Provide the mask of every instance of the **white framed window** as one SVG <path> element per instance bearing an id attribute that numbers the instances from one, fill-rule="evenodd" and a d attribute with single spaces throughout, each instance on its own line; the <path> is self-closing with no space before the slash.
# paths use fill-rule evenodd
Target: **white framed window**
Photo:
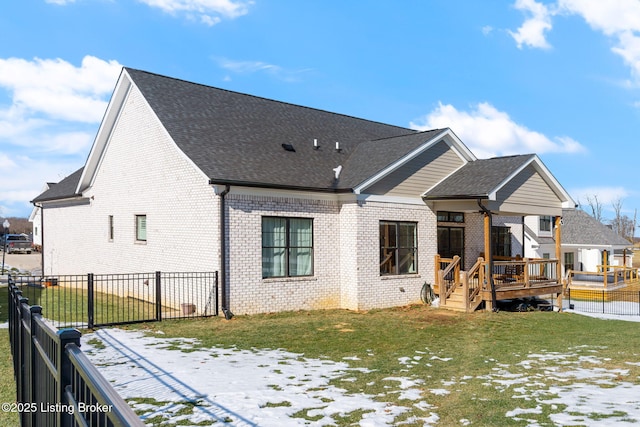
<path id="1" fill-rule="evenodd" d="M 539 221 L 539 230 L 542 232 L 551 232 L 552 228 L 552 217 L 550 216 L 540 216 Z"/>
<path id="2" fill-rule="evenodd" d="M 135 220 L 136 242 L 147 242 L 147 215 L 135 215 Z"/>

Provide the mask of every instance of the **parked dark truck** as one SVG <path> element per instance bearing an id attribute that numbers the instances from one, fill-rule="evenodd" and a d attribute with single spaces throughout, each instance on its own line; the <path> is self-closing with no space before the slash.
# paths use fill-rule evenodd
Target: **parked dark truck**
<path id="1" fill-rule="evenodd" d="M 29 254 L 33 251 L 32 243 L 26 235 L 16 234 L 7 234 L 3 247 L 7 254 L 14 253 L 25 253 Z"/>

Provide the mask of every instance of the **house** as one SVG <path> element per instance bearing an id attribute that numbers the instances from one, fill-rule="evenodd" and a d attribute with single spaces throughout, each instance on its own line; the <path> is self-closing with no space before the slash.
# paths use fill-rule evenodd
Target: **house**
<path id="1" fill-rule="evenodd" d="M 569 271 L 580 272 L 598 272 L 603 264 L 614 267 L 619 266 L 632 267 L 633 259 L 632 243 L 617 234 L 613 230 L 582 210 L 562 210 L 562 231 L 561 240 L 563 268 L 562 275 L 566 276 Z M 556 244 L 553 234 L 553 218 L 549 216 L 532 216 L 525 219 L 525 256 L 536 258 L 548 258 L 554 253 Z"/>
<path id="2" fill-rule="evenodd" d="M 44 274 L 112 273 L 144 271 L 220 271 L 222 308 L 226 314 L 325 308 L 370 309 L 419 302 L 422 284 L 434 282 L 440 268 L 435 261 L 440 249 L 445 256 L 458 255 L 458 267 L 470 269 L 482 253 L 493 250 L 505 254 L 521 253 L 524 244 L 523 215 L 559 215 L 576 204 L 535 154 L 479 160 L 449 128 L 423 132 L 201 85 L 124 67 L 84 167 L 33 199 L 34 205 L 42 210 Z"/>

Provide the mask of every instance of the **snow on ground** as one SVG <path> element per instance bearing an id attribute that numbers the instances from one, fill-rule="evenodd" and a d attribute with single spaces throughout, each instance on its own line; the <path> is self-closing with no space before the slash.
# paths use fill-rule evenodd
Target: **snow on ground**
<path id="1" fill-rule="evenodd" d="M 628 426 L 640 423 L 640 387 L 626 369 L 606 369 L 601 366 L 607 361 L 598 356 L 599 347 L 579 345 L 563 353 L 543 351 L 522 356 L 520 362 L 510 365 L 492 359 L 486 361 L 491 371 L 486 375 L 464 372 L 448 381 L 429 383 L 429 378 L 419 378 L 411 373 L 411 368 L 419 364 L 452 363 L 452 358 L 433 355 L 427 348 L 397 359 L 402 376 L 384 377 L 384 392 L 376 396 L 360 393 L 350 393 L 334 384 L 354 380 L 354 374 L 367 374 L 366 370 L 350 367 L 348 362 L 361 358 L 356 355 L 337 361 L 307 358 L 283 350 L 203 348 L 193 339 L 168 339 L 159 334 L 146 337 L 142 332 L 105 329 L 83 336 L 83 349 L 105 377 L 114 384 L 117 391 L 148 421 L 160 417 L 172 423 L 183 421 L 193 423 L 208 422 L 212 425 L 241 426 L 262 426 L 335 425 L 334 417 L 361 410 L 364 414 L 359 425 L 369 427 L 400 425 L 393 420 L 410 409 L 418 409 L 424 416 L 410 418 L 401 424 L 430 426 L 439 424 L 437 409 L 429 401 L 433 396 L 457 393 L 461 385 L 475 382 L 512 396 L 514 406 L 505 412 L 505 418 L 535 426 L 552 424 L 567 426 Z M 399 396 L 407 401 L 406 407 L 384 401 L 386 396 Z M 468 419 L 460 419 L 460 425 L 472 425 Z M 640 361 L 628 361 L 628 366 L 638 365 Z"/>
<path id="2" fill-rule="evenodd" d="M 176 422 L 182 417 L 193 423 L 205 421 L 228 426 L 285 426 L 308 425 L 308 420 L 293 415 L 302 412 L 314 419 L 313 426 L 334 425 L 335 421 L 331 416 L 360 410 L 366 412 L 359 425 L 370 427 L 393 425 L 394 418 L 409 408 L 375 400 L 373 396 L 365 394 L 348 394 L 344 389 L 328 384 L 331 379 L 350 381 L 355 369 L 349 367 L 348 363 L 305 358 L 300 355 L 280 350 L 197 349 L 193 347 L 194 341 L 186 339 L 168 339 L 161 336 L 144 336 L 142 332 L 105 329 L 83 336 L 83 349 L 105 377 L 112 382 L 120 395 L 131 403 L 141 399 L 153 399 L 152 403 L 132 403 L 133 409 L 144 411 L 143 420 L 161 416 Z M 387 377 L 388 393 L 400 393 L 404 399 L 422 400 L 420 391 L 414 387 L 422 381 Z M 413 420 L 429 426 L 438 419 L 429 412 L 430 404 L 422 402 L 426 417 Z M 184 415 L 174 415 L 179 411 L 192 406 L 193 411 Z M 92 346 L 96 339 L 106 346 Z"/>

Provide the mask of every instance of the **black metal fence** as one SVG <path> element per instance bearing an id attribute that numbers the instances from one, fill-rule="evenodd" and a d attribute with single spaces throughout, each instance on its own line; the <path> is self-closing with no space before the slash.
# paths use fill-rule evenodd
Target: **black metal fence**
<path id="1" fill-rule="evenodd" d="M 218 272 L 154 272 L 152 273 L 65 275 L 35 277 L 27 276 L 13 276 L 13 281 L 31 303 L 43 307 L 43 316 L 56 327 L 74 327 L 91 329 L 95 327 L 156 321 L 168 318 L 184 318 L 218 316 Z"/>
<path id="2" fill-rule="evenodd" d="M 92 364 L 79 347 L 81 334 L 77 329 L 68 329 L 58 330 L 43 318 L 41 306 L 30 306 L 18 287 L 9 278 L 9 331 L 16 383 L 17 398 L 14 407 L 3 408 L 19 413 L 21 427 L 53 426 L 58 427 L 85 426 L 104 427 L 110 426 L 135 427 L 145 426 L 140 419 Z"/>
<path id="3" fill-rule="evenodd" d="M 579 311 L 590 313 L 598 313 L 616 315 L 635 315 L 640 316 L 640 291 L 608 290 L 594 290 L 574 289 L 568 288 L 565 307 Z"/>

